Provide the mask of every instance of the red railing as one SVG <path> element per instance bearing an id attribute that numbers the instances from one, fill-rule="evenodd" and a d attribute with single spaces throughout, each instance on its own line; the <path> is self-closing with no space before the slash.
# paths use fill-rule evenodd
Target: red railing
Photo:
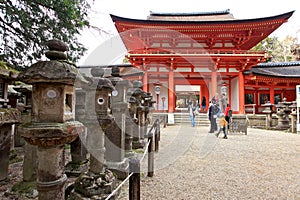
<path id="1" fill-rule="evenodd" d="M 248 54 L 246 55 L 255 54 L 264 54 L 267 52 L 263 51 L 259 51 L 241 50 L 219 50 L 215 50 L 197 49 L 176 49 L 166 49 L 154 48 L 151 48 L 147 49 L 137 49 L 129 51 L 130 54 Z"/>

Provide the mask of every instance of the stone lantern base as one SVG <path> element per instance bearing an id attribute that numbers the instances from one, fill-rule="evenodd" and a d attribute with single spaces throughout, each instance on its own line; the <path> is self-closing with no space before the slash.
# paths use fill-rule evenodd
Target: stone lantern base
<path id="1" fill-rule="evenodd" d="M 112 192 L 117 186 L 119 182 L 118 181 L 115 177 L 112 172 L 106 169 L 105 171 L 101 173 L 95 174 L 89 171 L 82 174 L 80 176 L 75 182 L 74 186 L 74 190 L 72 191 L 70 196 L 69 199 L 72 200 L 88 200 L 93 199 L 102 200 L 106 199 L 106 197 L 112 193 Z M 110 198 L 111 199 L 116 199 L 116 198 L 119 194 L 120 193 L 116 193 L 115 195 Z"/>
<path id="2" fill-rule="evenodd" d="M 37 187 L 39 195 L 39 199 L 52 200 L 59 200 L 65 198 L 65 185 L 67 178 L 64 172 L 65 158 L 64 145 L 73 141 L 77 138 L 79 134 L 83 133 L 85 128 L 82 123 L 74 121 L 69 121 L 64 123 L 33 123 L 23 124 L 20 128 L 20 133 L 22 137 L 24 137 L 25 141 L 34 146 L 38 146 L 37 154 L 38 160 L 38 168 Z"/>
<path id="3" fill-rule="evenodd" d="M 6 179 L 8 174 L 9 160 L 10 151 L 11 145 L 11 124 L 5 124 L 1 126 L 0 127 L 0 167 L 0 181 L 2 181 Z"/>
<path id="4" fill-rule="evenodd" d="M 20 114 L 20 112 L 16 109 L 12 108 L 8 109 L 5 109 L 1 108 L 0 111 L 0 181 L 2 181 L 6 179 L 8 174 L 9 160 L 11 146 L 12 126 L 12 125 L 17 123 L 21 121 Z"/>
<path id="5" fill-rule="evenodd" d="M 121 180 L 125 179 L 129 174 L 129 163 L 128 159 L 124 158 L 122 162 L 112 162 L 106 161 L 105 164 L 106 167 L 115 174 L 116 174 L 117 178 Z"/>

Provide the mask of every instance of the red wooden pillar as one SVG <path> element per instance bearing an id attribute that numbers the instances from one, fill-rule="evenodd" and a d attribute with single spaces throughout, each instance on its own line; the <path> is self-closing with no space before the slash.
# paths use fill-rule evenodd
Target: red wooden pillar
<path id="1" fill-rule="evenodd" d="M 202 104 L 202 98 L 205 97 L 206 99 L 206 105 L 207 103 L 206 107 L 206 111 L 207 110 L 209 103 L 210 99 L 209 98 L 209 93 L 208 88 L 206 84 L 200 86 L 201 88 L 200 87 L 201 93 L 201 98 L 199 104 L 200 102 L 200 107 L 202 110 L 201 102 Z"/>
<path id="2" fill-rule="evenodd" d="M 231 97 L 231 79 L 229 79 L 228 83 L 229 81 L 227 92 L 228 103 L 231 104 L 232 100 Z"/>
<path id="3" fill-rule="evenodd" d="M 212 97 L 216 95 L 217 91 L 217 73 L 215 67 L 212 71 L 211 79 L 211 83 L 212 93 L 211 95 Z"/>
<path id="4" fill-rule="evenodd" d="M 174 85 L 174 78 L 173 63 L 171 63 L 170 67 L 168 83 L 168 111 L 169 113 L 173 113 L 174 111 L 175 106 L 174 103 L 175 102 L 174 99 L 174 93 L 175 95 L 174 88 L 175 88 Z"/>
<path id="5" fill-rule="evenodd" d="M 239 114 L 244 114 L 244 109 L 245 99 L 244 84 L 244 78 L 243 73 L 244 72 L 240 71 L 238 76 L 239 86 Z"/>
<path id="6" fill-rule="evenodd" d="M 255 112 L 257 113 L 258 112 L 259 102 L 259 95 L 258 90 L 259 89 L 255 88 L 255 94 L 254 98 L 255 98 L 254 102 L 256 105 Z"/>
<path id="7" fill-rule="evenodd" d="M 143 82 L 143 91 L 148 92 L 148 72 L 146 71 L 144 71 Z"/>
<path id="8" fill-rule="evenodd" d="M 274 104 L 275 101 L 274 96 L 275 95 L 274 86 L 272 86 L 274 85 L 270 86 L 270 95 L 269 93 L 270 97 L 270 103 L 273 104 Z"/>

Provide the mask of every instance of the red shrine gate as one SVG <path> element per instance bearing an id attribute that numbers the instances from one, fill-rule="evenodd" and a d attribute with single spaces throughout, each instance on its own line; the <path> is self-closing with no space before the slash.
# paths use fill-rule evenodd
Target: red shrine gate
<path id="1" fill-rule="evenodd" d="M 290 18 L 293 12 L 265 18 L 249 19 L 240 20 L 236 19 L 227 10 L 225 11 L 210 13 L 151 13 L 147 20 L 141 20 L 124 18 L 112 15 L 110 15 L 128 51 L 126 57 L 132 65 L 145 72 L 142 80 L 144 85 L 143 89 L 148 92 L 155 94 L 155 86 L 159 84 L 161 87 L 160 95 L 164 98 L 158 100 L 158 104 L 163 104 L 168 105 L 167 112 L 174 112 L 176 105 L 176 87 L 182 85 L 190 85 L 199 87 L 199 91 L 186 91 L 191 93 L 200 99 L 204 96 L 208 100 L 217 94 L 221 93 L 221 87 L 226 85 L 226 94 L 234 112 L 235 113 L 244 113 L 245 95 L 245 77 L 243 72 L 260 63 L 266 61 L 268 55 L 264 52 L 254 52 L 249 50 L 269 35 Z M 166 108 L 158 107 L 158 111 Z"/>

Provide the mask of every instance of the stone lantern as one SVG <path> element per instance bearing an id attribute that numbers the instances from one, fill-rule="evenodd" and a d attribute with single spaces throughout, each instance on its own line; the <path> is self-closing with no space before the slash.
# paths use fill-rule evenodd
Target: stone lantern
<path id="1" fill-rule="evenodd" d="M 66 44 L 58 40 L 50 40 L 47 45 L 51 51 L 46 52 L 46 56 L 51 61 L 41 61 L 34 64 L 24 72 L 19 75 L 19 79 L 24 82 L 32 85 L 32 117 L 30 123 L 22 124 L 19 130 L 22 137 L 24 137 L 25 141 L 32 145 L 38 146 L 37 157 L 38 155 L 38 170 L 37 187 L 40 200 L 60 200 L 65 198 L 65 185 L 67 178 L 64 172 L 64 145 L 73 141 L 78 137 L 78 135 L 84 132 L 85 128 L 82 123 L 75 121 L 75 88 L 74 86 L 76 81 L 86 81 L 78 72 L 77 68 L 72 64 L 66 61 L 66 56 L 63 52 L 69 49 Z"/>
<path id="2" fill-rule="evenodd" d="M 88 153 L 86 147 L 86 145 L 87 131 L 83 133 L 72 142 L 70 144 L 71 161 L 65 166 L 65 173 L 66 173 L 68 177 L 79 177 L 80 174 L 88 170 L 89 161 L 88 158 Z M 76 96 L 75 111 L 75 120 L 79 121 L 83 123 L 84 122 L 85 110 L 86 98 L 85 92 L 84 90 L 80 88 L 76 88 L 75 92 Z"/>
<path id="3" fill-rule="evenodd" d="M 151 93 L 147 92 L 145 92 L 144 94 L 144 98 L 145 114 L 145 125 L 147 128 L 150 123 L 151 123 L 152 119 L 152 112 L 154 109 L 153 104 L 156 102 L 152 100 L 153 97 Z M 163 104 L 164 106 L 165 97 L 162 97 Z M 146 130 L 147 132 L 147 129 Z M 145 133 L 146 135 L 146 132 Z"/>
<path id="4" fill-rule="evenodd" d="M 82 112 L 83 115 L 79 117 L 88 130 L 87 141 L 87 148 L 90 154 L 90 163 L 89 170 L 86 172 L 81 174 L 75 182 L 74 189 L 71 194 L 71 199 L 104 199 L 113 191 L 117 184 L 117 180 L 113 173 L 104 167 L 105 161 L 104 154 L 105 156 L 105 147 L 104 143 L 105 139 L 105 130 L 112 125 L 113 119 L 110 108 L 111 94 L 115 88 L 109 79 L 103 78 L 104 70 L 100 68 L 92 68 L 91 71 L 92 76 L 90 85 L 86 85 L 82 88 L 85 94 L 85 108 Z"/>
<path id="5" fill-rule="evenodd" d="M 19 73 L 3 63 L 0 66 L 0 181 L 6 180 L 8 174 L 10 151 L 12 147 L 11 142 L 11 138 L 14 124 L 18 124 L 21 120 L 21 113 L 15 108 L 11 108 L 8 98 L 8 84 L 11 84 L 12 81 L 15 80 Z"/>
<path id="6" fill-rule="evenodd" d="M 145 117 L 146 109 L 144 105 L 145 101 L 144 99 L 146 96 L 146 92 L 145 92 L 141 89 L 142 85 L 143 84 L 139 81 L 133 81 L 133 89 L 132 87 L 129 91 L 129 95 L 133 96 L 137 101 L 137 103 L 135 107 L 136 109 L 135 113 L 137 120 L 137 125 L 133 131 L 134 135 L 133 136 L 133 141 L 132 146 L 134 149 L 143 148 L 145 144 L 144 137 L 145 137 L 146 129 L 146 121 Z"/>
<path id="7" fill-rule="evenodd" d="M 81 113 L 83 114 L 80 118 L 83 123 L 87 128 L 88 132 L 87 139 L 87 148 L 90 155 L 90 163 L 89 170 L 86 172 L 81 174 L 77 180 L 75 181 L 74 190 L 71 195 L 71 199 L 104 199 L 113 191 L 118 181 L 111 171 L 104 167 L 105 161 L 105 132 L 113 123 L 114 118 L 111 113 L 110 103 L 111 101 L 111 93 L 115 88 L 109 79 L 102 77 L 104 72 L 102 68 L 93 68 L 91 71 L 92 77 L 92 83 L 83 87 L 85 94 L 85 110 Z"/>
<path id="8" fill-rule="evenodd" d="M 266 102 L 268 103 L 261 105 L 266 108 L 262 111 L 262 112 L 266 114 L 266 129 L 270 129 L 272 126 L 272 116 L 273 112 L 272 110 L 273 104 L 270 103 L 270 102 Z"/>
<path id="9" fill-rule="evenodd" d="M 286 97 L 285 99 L 284 97 L 283 102 L 279 102 L 275 107 L 276 107 L 278 119 L 278 123 L 276 127 L 277 129 L 282 130 L 286 130 L 290 128 L 289 122 L 289 118 L 288 116 L 290 112 L 289 105 L 292 103 L 290 102 L 286 102 Z"/>
<path id="10" fill-rule="evenodd" d="M 105 143 L 106 151 L 106 163 L 107 167 L 115 173 L 119 177 L 117 178 L 123 179 L 127 177 L 128 173 L 128 163 L 125 157 L 125 146 L 126 114 L 124 113 L 128 112 L 129 107 L 129 103 L 127 101 L 127 90 L 131 85 L 130 81 L 122 79 L 120 74 L 120 70 L 118 66 L 112 66 L 112 72 L 110 77 L 108 77 L 112 83 L 115 87 L 115 91 L 112 91 L 111 104 L 112 113 L 114 117 L 113 125 L 109 127 L 106 131 L 106 139 Z"/>
<path id="11" fill-rule="evenodd" d="M 296 133 L 297 131 L 296 127 L 297 125 L 297 102 L 295 101 L 293 101 L 291 105 L 289 107 L 291 111 L 290 116 L 291 114 L 291 131 L 292 133 Z"/>
<path id="12" fill-rule="evenodd" d="M 125 153 L 126 157 L 130 157 L 134 155 L 132 148 L 133 134 L 136 126 L 137 126 L 136 110 L 137 104 L 138 106 L 138 101 L 135 97 L 131 96 L 130 97 L 131 93 L 127 93 L 129 106 L 128 112 L 126 112 L 126 116 L 125 135 Z"/>

